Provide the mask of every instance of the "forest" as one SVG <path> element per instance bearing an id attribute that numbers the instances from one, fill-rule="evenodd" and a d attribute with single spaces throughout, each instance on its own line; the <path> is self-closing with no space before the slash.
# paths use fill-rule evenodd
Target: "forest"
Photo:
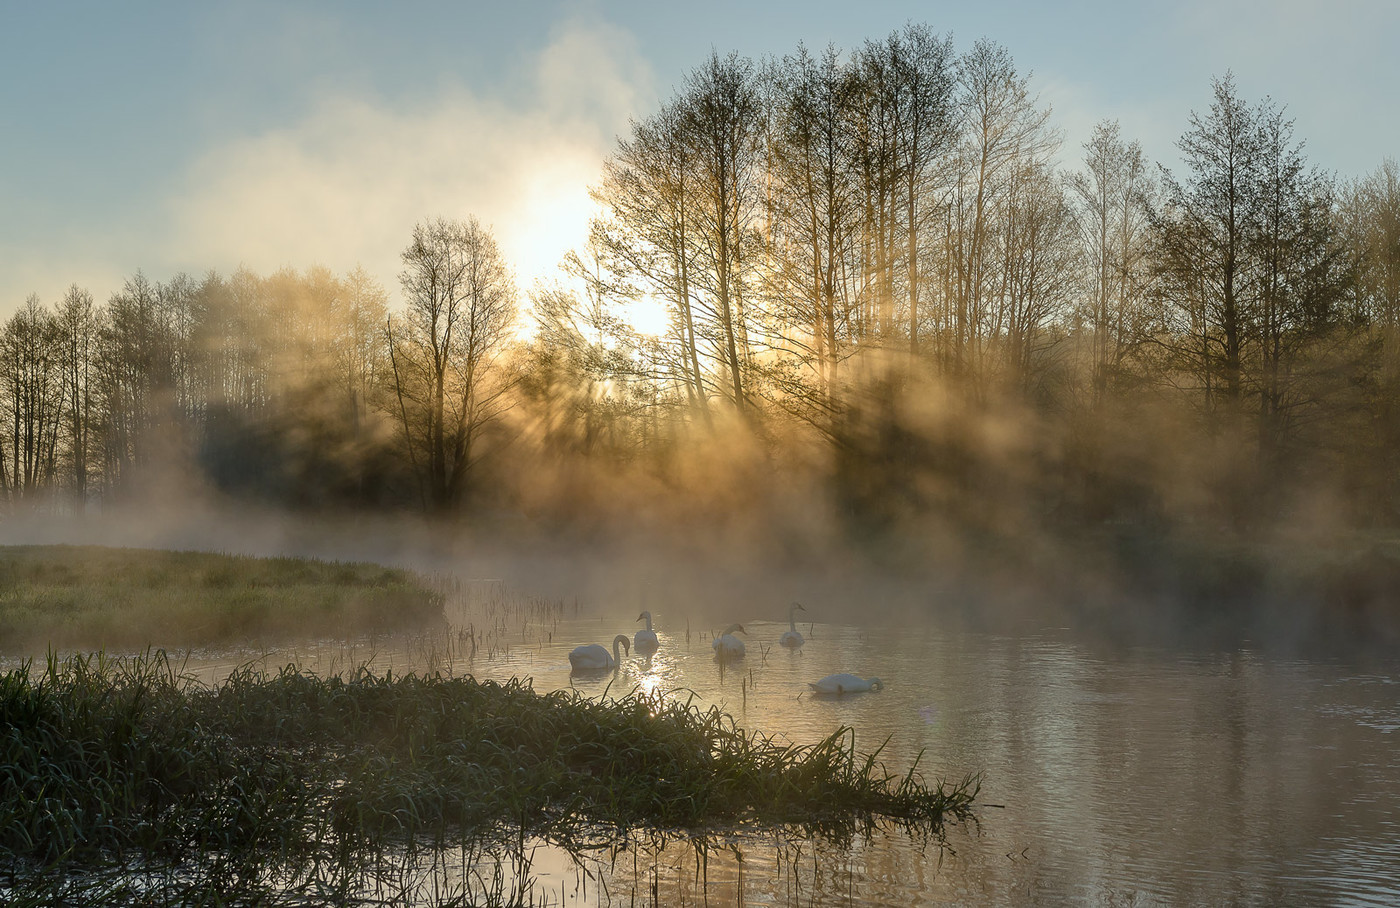
<path id="1" fill-rule="evenodd" d="M 1008 49 L 984 39 L 963 50 L 926 26 L 911 24 L 881 40 L 757 61 L 716 52 L 617 143 L 592 189 L 598 207 L 587 244 L 567 257 L 557 279 L 521 289 L 489 230 L 468 213 L 428 213 L 404 242 L 401 272 L 389 283 L 360 269 L 131 277 L 104 301 L 74 284 L 59 301 L 29 296 L 0 329 L 0 504 L 6 514 L 85 515 L 142 502 L 174 485 L 227 500 L 314 513 L 416 513 L 467 526 L 562 534 L 651 533 L 752 549 L 760 557 L 801 560 L 839 543 L 887 565 L 1007 558 L 1052 576 L 1098 556 L 1151 577 L 1192 545 L 1316 547 L 1331 539 L 1388 539 L 1400 518 L 1400 164 L 1386 159 L 1367 175 L 1336 176 L 1311 165 L 1282 103 L 1242 97 L 1230 73 L 1203 82 L 1203 105 L 1181 126 L 1179 167 L 1157 165 L 1110 120 L 1072 154 Z M 1400 577 L 1393 552 L 1381 547 L 1382 577 Z"/>

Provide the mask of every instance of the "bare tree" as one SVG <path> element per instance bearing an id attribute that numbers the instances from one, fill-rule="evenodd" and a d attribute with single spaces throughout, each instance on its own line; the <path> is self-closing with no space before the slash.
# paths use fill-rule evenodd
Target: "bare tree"
<path id="1" fill-rule="evenodd" d="M 425 503 L 437 510 L 447 510 L 460 502 L 465 495 L 479 437 L 509 406 L 508 392 L 513 380 L 501 362 L 518 306 L 514 282 L 491 234 L 473 218 L 458 222 L 441 218 L 415 226 L 411 242 L 401 255 L 405 268 L 399 275 L 407 306 L 402 318 L 388 320 L 386 331 L 394 391 L 407 452 L 419 477 Z"/>
<path id="2" fill-rule="evenodd" d="M 747 387 L 751 366 L 749 293 L 756 283 L 753 272 L 758 263 L 758 222 L 762 215 L 762 111 L 752 64 L 734 54 L 722 59 L 715 53 L 708 62 L 689 76 L 680 104 L 682 128 L 693 151 L 692 161 L 697 178 L 694 210 L 697 233 L 697 270 L 691 283 L 703 282 L 712 302 L 717 353 L 727 379 L 727 393 L 739 415 L 750 418 L 753 405 Z"/>
<path id="3" fill-rule="evenodd" d="M 1089 381 L 1093 403 L 1101 403 L 1115 376 L 1121 375 L 1126 358 L 1140 345 L 1146 330 L 1145 295 L 1147 275 L 1150 206 L 1155 193 L 1140 144 L 1123 142 L 1117 121 L 1100 122 L 1085 146 L 1084 171 L 1071 177 L 1070 183 L 1079 201 L 1079 239 L 1085 252 L 1088 287 L 1080 315 L 1089 337 Z"/>
<path id="4" fill-rule="evenodd" d="M 1028 80 L 1017 72 L 1009 52 L 993 43 L 982 39 L 960 60 L 959 71 L 961 98 L 961 136 L 955 159 L 951 197 L 947 212 L 944 255 L 947 262 L 946 282 L 952 340 L 950 353 L 952 373 L 969 380 L 975 389 L 983 381 L 984 361 L 996 339 L 989 329 L 995 317 L 992 291 L 1000 277 L 997 244 L 997 213 L 1017 174 L 1028 165 L 1046 161 L 1058 145 L 1058 137 L 1046 127 L 1050 111 L 1040 109 L 1029 90 Z"/>
<path id="5" fill-rule="evenodd" d="M 11 501 L 33 507 L 51 489 L 57 472 L 57 452 L 63 409 L 63 371 L 59 355 L 58 328 L 53 314 L 42 306 L 37 295 L 32 294 L 0 331 L 0 399 L 3 403 L 2 420 L 8 424 L 9 462 L 5 472 Z"/>
<path id="6" fill-rule="evenodd" d="M 851 327 L 856 291 L 851 277 L 860 270 L 854 254 L 863 216 L 852 164 L 855 152 L 853 111 L 857 98 L 852 74 L 842 66 L 837 51 L 830 47 L 818 61 L 801 49 L 776 72 L 775 111 L 771 149 L 773 215 L 769 233 L 771 264 L 769 293 L 782 334 L 781 347 L 795 363 L 782 395 L 800 417 L 828 431 L 838 400 L 841 363 L 851 352 Z"/>
<path id="7" fill-rule="evenodd" d="M 98 318 L 91 293 L 73 284 L 66 292 L 56 317 L 57 336 L 62 367 L 64 391 L 66 448 L 71 476 L 74 509 L 80 514 L 85 510 L 89 492 L 90 460 L 95 409 L 94 367 L 98 337 Z"/>
<path id="8" fill-rule="evenodd" d="M 698 299 L 703 283 L 695 275 L 699 253 L 698 203 L 699 177 L 694 173 L 696 152 L 685 133 L 685 116 L 681 104 L 676 101 L 648 120 L 633 124 L 633 133 L 605 163 L 602 184 L 592 192 L 605 214 L 591 226 L 589 245 L 597 267 L 576 269 L 587 278 L 592 296 L 608 295 L 631 301 L 646 295 L 663 301 L 673 315 L 664 349 L 675 348 L 670 365 L 681 381 L 691 408 L 709 425 L 711 388 L 716 384 L 701 362 L 701 314 Z"/>

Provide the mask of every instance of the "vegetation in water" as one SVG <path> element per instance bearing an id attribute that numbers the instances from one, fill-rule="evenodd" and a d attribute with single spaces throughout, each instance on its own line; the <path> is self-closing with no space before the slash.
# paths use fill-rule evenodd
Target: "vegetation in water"
<path id="1" fill-rule="evenodd" d="M 979 780 L 929 786 L 914 769 L 891 776 L 875 754 L 859 754 L 848 728 L 812 745 L 792 746 L 740 728 L 720 710 L 634 693 L 616 699 L 590 700 L 570 690 L 538 695 L 527 681 L 479 682 L 469 677 L 357 672 L 320 677 L 289 666 L 274 674 L 248 668 L 211 687 L 181 674 L 161 651 L 124 660 L 82 655 L 25 664 L 0 676 L 0 889 L 10 901 L 89 903 L 176 901 L 355 901 L 417 858 L 455 847 L 486 855 L 540 838 L 579 853 L 648 829 L 658 833 L 778 826 L 800 835 L 849 838 L 887 819 L 938 837 L 946 820 L 969 818 Z M 519 889 L 494 894 L 502 903 L 520 899 Z"/>
<path id="2" fill-rule="evenodd" d="M 0 546 L 0 649 L 16 652 L 35 648 L 141 650 L 153 644 L 173 648 L 312 637 L 345 637 L 441 622 L 444 595 L 410 572 L 366 563 L 347 563 L 288 558 L 259 558 L 208 553 L 69 546 Z"/>

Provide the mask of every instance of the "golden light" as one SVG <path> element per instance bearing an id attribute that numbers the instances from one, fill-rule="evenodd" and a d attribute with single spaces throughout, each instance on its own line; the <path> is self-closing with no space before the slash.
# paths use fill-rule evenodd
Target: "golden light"
<path id="1" fill-rule="evenodd" d="M 666 333 L 670 324 L 670 314 L 668 308 L 664 302 L 651 295 L 647 295 L 633 301 L 616 305 L 616 314 L 638 334 L 649 337 L 658 337 Z"/>
<path id="2" fill-rule="evenodd" d="M 501 225 L 500 236 L 503 251 L 516 270 L 519 285 L 526 289 L 539 280 L 551 280 L 560 276 L 559 264 L 571 250 L 581 249 L 587 239 L 589 223 L 598 208 L 588 193 L 588 181 L 593 173 L 576 162 L 559 160 L 533 174 L 518 207 L 508 223 Z"/>

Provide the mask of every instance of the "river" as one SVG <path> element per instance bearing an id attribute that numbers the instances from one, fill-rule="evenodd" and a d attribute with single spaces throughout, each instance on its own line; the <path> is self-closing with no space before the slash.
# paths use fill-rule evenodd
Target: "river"
<path id="1" fill-rule="evenodd" d="M 484 679 L 525 676 L 542 692 L 572 685 L 591 697 L 642 690 L 695 698 L 697 706 L 719 705 L 742 725 L 801 744 L 817 742 L 842 726 L 852 728 L 859 752 L 884 746 L 880 756 L 892 773 L 903 774 L 916 760 L 928 781 L 983 773 L 974 822 L 950 827 L 945 846 L 915 842 L 896 830 L 860 839 L 848 848 L 742 839 L 702 854 L 681 842 L 660 853 L 605 858 L 590 878 L 546 848 L 536 854 L 537 899 L 555 904 L 952 905 L 1395 905 L 1400 897 L 1400 662 L 1283 658 L 1241 646 L 1226 652 L 1098 645 L 1077 639 L 1068 629 L 1027 627 L 1007 634 L 945 629 L 929 624 L 801 622 L 807 643 L 797 652 L 776 645 L 787 622 L 747 622 L 747 657 L 724 667 L 713 659 L 710 628 L 689 627 L 656 608 L 660 650 L 653 658 L 626 657 L 615 676 L 572 679 L 566 654 L 579 642 L 603 642 L 638 628 L 628 614 L 603 618 L 557 615 L 532 631 L 524 618 L 513 646 L 511 619 L 499 619 L 497 641 L 470 654 L 463 646 L 431 655 L 435 667 Z M 841 671 L 882 678 L 885 689 L 833 699 L 813 698 L 807 683 Z M 375 665 L 421 668 L 424 655 L 377 650 Z M 323 659 L 322 671 L 364 656 L 343 653 Z"/>

